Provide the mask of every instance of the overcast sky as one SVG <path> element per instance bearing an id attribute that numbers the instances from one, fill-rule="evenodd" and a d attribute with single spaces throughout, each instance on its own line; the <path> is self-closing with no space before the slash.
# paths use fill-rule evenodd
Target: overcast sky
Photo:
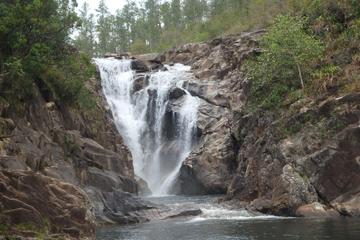
<path id="1" fill-rule="evenodd" d="M 127 0 L 105 0 L 105 2 L 108 8 L 111 13 L 115 13 L 116 10 L 123 7 L 125 5 L 126 1 Z M 98 0 L 77 0 L 79 8 L 80 7 L 81 7 L 85 1 L 89 4 L 92 11 L 90 11 L 94 13 L 94 11 L 98 6 L 100 1 Z"/>

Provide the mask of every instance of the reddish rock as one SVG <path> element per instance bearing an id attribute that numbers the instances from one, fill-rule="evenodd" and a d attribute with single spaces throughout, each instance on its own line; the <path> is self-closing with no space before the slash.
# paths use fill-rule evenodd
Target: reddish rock
<path id="1" fill-rule="evenodd" d="M 324 205 L 317 202 L 316 202 L 314 203 L 313 203 L 301 206 L 297 209 L 295 215 L 299 217 L 303 217 L 320 218 L 336 218 L 342 216 L 337 211 Z"/>

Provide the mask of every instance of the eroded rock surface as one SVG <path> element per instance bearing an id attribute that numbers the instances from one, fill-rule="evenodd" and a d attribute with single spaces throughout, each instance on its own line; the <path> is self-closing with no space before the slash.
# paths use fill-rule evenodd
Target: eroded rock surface
<path id="1" fill-rule="evenodd" d="M 167 63 L 180 63 L 191 65 L 195 78 L 187 80 L 183 85 L 193 96 L 197 96 L 200 100 L 198 116 L 198 127 L 200 138 L 197 145 L 194 150 L 184 163 L 180 175 L 177 185 L 183 194 L 204 194 L 225 193 L 231 181 L 233 173 L 236 167 L 236 157 L 238 148 L 231 131 L 232 119 L 232 112 L 242 107 L 246 98 L 246 94 L 248 86 L 247 82 L 240 70 L 241 65 L 248 56 L 256 54 L 260 51 L 257 46 L 256 39 L 261 35 L 262 31 L 259 32 L 216 39 L 208 42 L 196 44 L 188 44 L 176 49 L 169 51 L 157 58 Z"/>
<path id="2" fill-rule="evenodd" d="M 12 171 L 0 170 L 0 222 L 3 227 L 8 226 L 8 231 L 13 233 L 23 235 L 16 226 L 30 226 L 26 234 L 29 237 L 37 237 L 38 232 L 48 231 L 54 234 L 60 234 L 67 238 L 78 239 L 88 238 L 94 239 L 95 227 L 95 219 L 92 210 L 92 205 L 87 195 L 79 188 L 71 184 L 47 177 L 41 174 L 30 171 Z"/>
<path id="3" fill-rule="evenodd" d="M 249 93 L 249 81 L 240 69 L 246 57 L 261 54 L 256 41 L 263 31 L 231 36 L 197 44 L 188 44 L 167 52 L 157 58 L 167 63 L 182 63 L 191 65 L 195 78 L 185 82 L 186 89 L 193 95 L 201 99 L 198 119 L 199 139 L 198 144 L 183 164 L 178 182 L 181 192 L 185 194 L 214 193 L 227 193 L 226 200 L 246 202 L 248 209 L 280 215 L 325 216 L 359 216 L 359 204 L 360 166 L 359 162 L 360 136 L 359 128 L 360 118 L 360 95 L 356 93 L 338 97 L 326 96 L 316 100 L 306 99 L 295 102 L 289 102 L 284 110 L 248 113 L 243 110 Z M 320 212 L 316 206 L 324 206 Z"/>
<path id="4" fill-rule="evenodd" d="M 26 203 L 30 209 L 45 204 L 40 196 L 53 196 L 53 189 L 45 184 L 58 185 L 65 198 L 74 198 L 79 206 L 85 206 L 83 199 L 75 189 L 94 189 L 101 198 L 83 191 L 82 195 L 87 195 L 89 200 L 86 205 L 92 214 L 96 213 L 97 224 L 115 223 L 111 220 L 106 222 L 108 211 L 102 203 L 105 195 L 113 194 L 119 192 L 127 192 L 136 194 L 138 186 L 135 182 L 131 155 L 117 131 L 110 112 L 102 93 L 99 79 L 94 78 L 89 81 L 87 86 L 95 98 L 96 104 L 92 112 L 82 111 L 54 102 L 51 98 L 34 86 L 36 94 L 25 110 L 24 115 L 15 114 L 9 110 L 3 109 L 0 119 L 1 132 L 0 145 L 0 170 L 15 174 L 20 171 L 26 171 L 30 176 L 32 171 L 34 175 L 31 179 L 35 181 L 44 181 L 42 191 L 37 193 L 35 186 L 27 186 L 25 181 L 23 188 L 15 189 L 18 194 L 31 194 L 25 191 L 34 191 L 33 195 L 29 195 L 29 200 L 32 196 L 35 201 Z M 66 210 L 66 201 L 60 197 L 54 195 L 54 208 L 60 210 L 55 215 L 62 218 L 64 222 L 69 223 L 76 222 L 75 216 L 60 211 L 61 207 Z M 70 235 L 87 236 L 94 237 L 94 231 L 87 231 L 85 227 L 81 225 L 73 224 Z M 51 230 L 56 229 L 60 232 L 70 226 L 61 225 L 60 221 L 54 222 Z M 40 215 L 43 221 L 52 217 L 53 212 L 42 211 Z M 10 190 L 2 194 L 4 198 L 10 198 L 14 191 Z M 15 183 L 15 179 L 31 178 L 27 176 L 23 178 L 21 174 L 16 178 L 11 178 Z M 3 206 L 2 211 L 12 210 L 7 205 Z M 93 229 L 93 223 L 81 222 L 85 225 L 88 224 Z M 53 199 L 50 197 L 48 205 L 51 206 Z M 66 183 L 73 185 L 62 185 Z"/>

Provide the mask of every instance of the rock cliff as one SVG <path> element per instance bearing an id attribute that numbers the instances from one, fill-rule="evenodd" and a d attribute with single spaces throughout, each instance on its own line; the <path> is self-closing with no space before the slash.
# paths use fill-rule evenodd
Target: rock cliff
<path id="1" fill-rule="evenodd" d="M 231 36 L 197 44 L 188 44 L 162 54 L 157 59 L 169 64 L 180 63 L 191 65 L 196 78 L 185 83 L 187 89 L 202 100 L 200 108 L 198 126 L 201 134 L 198 145 L 183 164 L 178 183 L 183 194 L 226 193 L 226 199 L 245 202 L 248 208 L 266 213 L 282 215 L 315 216 L 359 216 L 360 154 L 360 131 L 359 127 L 360 115 L 360 93 L 352 93 L 341 96 L 326 96 L 316 99 L 304 99 L 288 103 L 283 109 L 274 109 L 270 111 L 249 112 L 244 108 L 249 94 L 249 82 L 241 68 L 242 64 L 247 57 L 262 53 L 256 42 L 264 31 Z"/>
<path id="2" fill-rule="evenodd" d="M 96 105 L 94 110 L 90 112 L 72 108 L 60 103 L 47 100 L 47 96 L 34 86 L 35 95 L 32 101 L 26 106 L 21 114 L 12 112 L 5 108 L 1 109 L 0 127 L 1 131 L 0 140 L 0 203 L 0 224 L 10 232 L 22 234 L 18 231 L 23 225 L 32 226 L 39 231 L 45 229 L 51 234 L 61 234 L 74 238 L 94 238 L 95 218 L 97 224 L 123 223 L 140 221 L 142 219 L 133 217 L 129 220 L 125 215 L 134 210 L 128 209 L 119 209 L 113 199 L 124 192 L 137 193 L 137 186 L 134 177 L 131 155 L 117 131 L 110 112 L 103 97 L 99 79 L 94 78 L 89 81 L 87 86 L 96 99 Z M 127 195 L 124 201 L 132 201 L 131 195 Z M 139 203 L 138 208 L 148 205 Z"/>

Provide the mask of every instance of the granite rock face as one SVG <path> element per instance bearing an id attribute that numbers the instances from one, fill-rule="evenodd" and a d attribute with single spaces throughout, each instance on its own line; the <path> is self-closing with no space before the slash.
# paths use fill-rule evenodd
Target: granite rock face
<path id="1" fill-rule="evenodd" d="M 225 200 L 247 202 L 248 209 L 280 215 L 323 216 L 359 216 L 359 204 L 360 166 L 359 162 L 360 136 L 359 130 L 360 118 L 360 95 L 356 93 L 340 96 L 327 96 L 317 99 L 305 99 L 289 103 L 285 109 L 264 112 L 260 111 L 248 114 L 244 109 L 249 93 L 250 82 L 242 71 L 241 67 L 245 59 L 261 53 L 257 41 L 264 31 L 231 36 L 197 44 L 187 44 L 158 56 L 164 63 L 180 63 L 191 65 L 195 78 L 185 82 L 184 87 L 193 95 L 201 99 L 198 118 L 199 140 L 193 151 L 183 164 L 177 186 L 182 194 L 227 193 Z"/>
<path id="2" fill-rule="evenodd" d="M 199 140 L 197 145 L 189 157 L 185 160 L 181 170 L 177 185 L 179 193 L 188 194 L 211 194 L 226 193 L 227 189 L 231 182 L 233 174 L 236 168 L 236 159 L 238 148 L 238 144 L 235 140 L 231 131 L 232 119 L 233 110 L 240 109 L 245 102 L 248 85 L 246 80 L 240 70 L 241 65 L 246 57 L 257 54 L 260 50 L 258 49 L 256 39 L 261 35 L 262 31 L 249 34 L 239 35 L 217 39 L 208 42 L 196 44 L 188 44 L 167 52 L 157 58 L 167 63 L 182 63 L 192 66 L 192 71 L 195 77 L 184 82 L 184 86 L 193 96 L 197 96 L 200 100 L 198 116 L 198 124 Z"/>
<path id="3" fill-rule="evenodd" d="M 19 174 L 18 178 L 6 176 L 3 181 L 21 181 L 16 179 L 28 178 L 34 181 L 42 181 L 42 192 L 38 192 L 25 182 L 23 188 L 10 190 L 2 194 L 3 211 L 11 210 L 8 205 L 4 205 L 3 200 L 15 192 L 28 195 L 30 190 L 35 191 L 31 197 L 35 198 L 34 202 L 25 202 L 29 209 L 35 208 L 43 203 L 41 196 L 50 196 L 49 202 L 53 201 L 52 195 L 55 201 L 58 216 L 63 216 L 63 220 L 53 223 L 54 232 L 66 232 L 69 224 L 77 221 L 72 214 L 63 213 L 60 209 L 66 210 L 66 201 L 58 196 L 53 195 L 53 191 L 60 191 L 69 199 L 73 197 L 77 205 L 87 207 L 87 214 L 93 214 L 91 222 L 81 219 L 83 225 L 88 224 L 89 230 L 81 225 L 74 224 L 71 235 L 94 237 L 94 213 L 96 213 L 97 224 L 106 224 L 106 215 L 110 212 L 102 204 L 105 195 L 121 192 L 137 193 L 138 186 L 135 180 L 131 155 L 117 131 L 110 111 L 102 94 L 100 79 L 93 78 L 87 84 L 89 89 L 97 101 L 92 112 L 81 111 L 51 100 L 34 85 L 35 96 L 21 116 L 5 109 L 0 118 L 0 170 L 9 174 Z M 52 219 L 51 212 L 43 211 L 38 217 L 42 219 Z M 92 194 L 88 194 L 86 190 L 92 188 L 102 197 Z M 54 190 L 45 184 L 61 186 Z M 108 223 L 116 223 L 110 219 Z M 61 221 L 68 225 L 61 225 Z M 60 200 L 56 200 L 57 196 Z"/>
<path id="4" fill-rule="evenodd" d="M 95 227 L 95 219 L 92 210 L 92 206 L 90 201 L 84 191 L 73 185 L 30 171 L 11 171 L 1 170 L 0 173 L 0 217 L 2 226 L 9 226 L 9 231 L 15 234 L 22 234 L 15 226 L 26 225 L 32 226 L 30 230 L 26 233 L 28 237 L 36 237 L 37 231 L 42 231 L 46 229 L 53 234 L 60 234 L 67 238 L 76 239 L 94 239 Z"/>

